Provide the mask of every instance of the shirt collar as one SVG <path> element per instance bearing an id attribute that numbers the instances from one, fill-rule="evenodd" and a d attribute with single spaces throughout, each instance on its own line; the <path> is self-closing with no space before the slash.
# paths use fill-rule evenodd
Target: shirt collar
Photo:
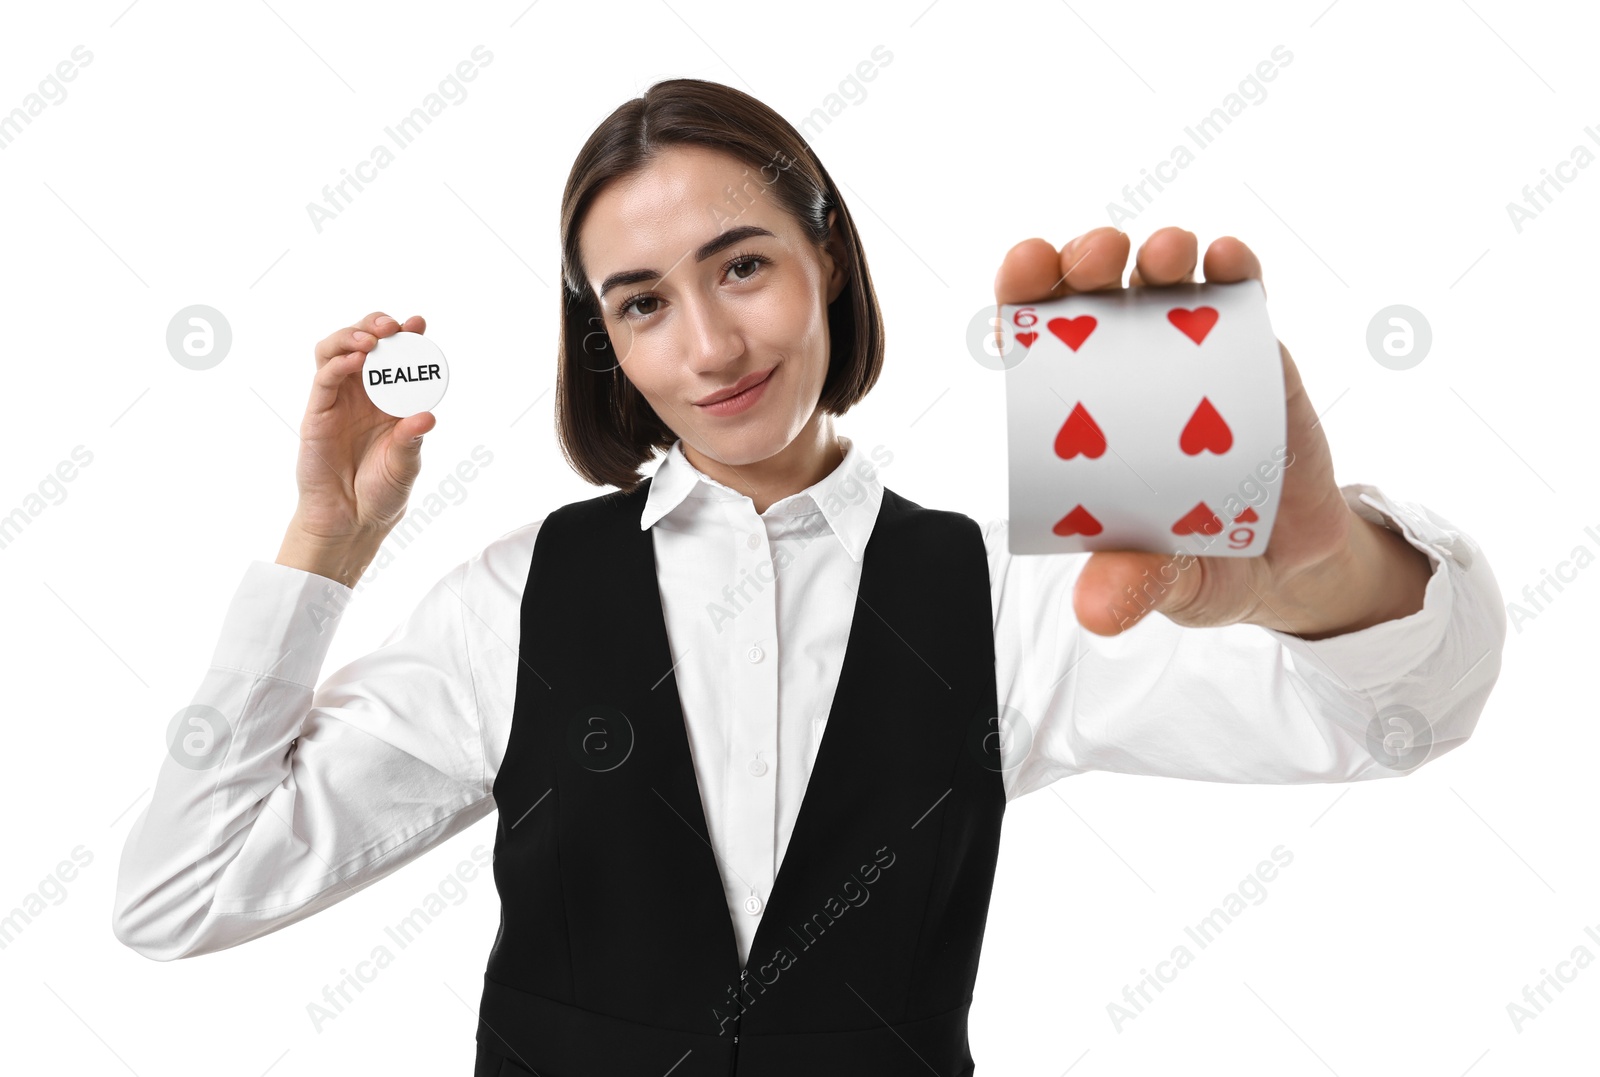
<path id="1" fill-rule="evenodd" d="M 765 515 L 800 516 L 821 513 L 853 561 L 861 561 L 882 501 L 883 487 L 874 467 L 849 437 L 837 435 L 846 455 L 833 471 L 812 486 L 770 505 Z M 723 500 L 751 500 L 745 495 L 702 473 L 689 462 L 678 438 L 654 473 L 641 516 L 641 530 L 648 529 L 690 497 Z"/>

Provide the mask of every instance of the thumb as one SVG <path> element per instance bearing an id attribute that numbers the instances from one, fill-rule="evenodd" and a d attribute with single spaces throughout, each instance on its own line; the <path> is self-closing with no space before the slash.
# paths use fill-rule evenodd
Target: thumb
<path id="1" fill-rule="evenodd" d="M 1197 558 L 1191 555 L 1127 551 L 1099 551 L 1091 556 L 1076 580 L 1073 597 L 1074 612 L 1080 624 L 1088 630 L 1104 636 L 1116 635 L 1137 623 L 1150 613 L 1180 609 L 1192 601 L 1199 588 L 1201 573 Z"/>
<path id="2" fill-rule="evenodd" d="M 420 472 L 423 435 L 433 428 L 436 422 L 431 412 L 421 412 L 403 419 L 390 428 L 389 437 L 388 455 L 392 473 L 408 486 Z"/>

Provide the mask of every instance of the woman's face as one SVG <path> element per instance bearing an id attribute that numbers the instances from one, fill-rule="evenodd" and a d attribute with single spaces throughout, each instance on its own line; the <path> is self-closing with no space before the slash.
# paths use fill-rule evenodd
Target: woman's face
<path id="1" fill-rule="evenodd" d="M 723 153 L 700 147 L 669 147 L 639 174 L 610 183 L 594 200 L 581 227 L 579 245 L 585 272 L 602 308 L 603 322 L 624 374 L 678 438 L 704 456 L 735 467 L 776 457 L 816 418 L 829 355 L 827 307 L 845 287 L 843 250 L 835 232 L 820 250 L 776 201 L 761 171 Z M 761 378 L 756 389 L 716 407 L 707 400 Z"/>

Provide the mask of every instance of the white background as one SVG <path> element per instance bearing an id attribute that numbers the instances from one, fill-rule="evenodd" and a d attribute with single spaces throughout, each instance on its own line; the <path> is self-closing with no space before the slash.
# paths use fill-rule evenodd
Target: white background
<path id="1" fill-rule="evenodd" d="M 465 492 L 356 596 L 323 672 L 373 648 L 436 578 L 504 532 L 597 491 L 565 467 L 552 437 L 560 193 L 576 150 L 605 114 L 661 77 L 703 76 L 748 90 L 798 125 L 880 44 L 893 59 L 811 142 L 855 212 L 888 322 L 885 377 L 838 429 L 895 454 L 882 479 L 914 501 L 987 519 L 1006 514 L 1003 382 L 968 356 L 963 336 L 1009 246 L 1035 234 L 1058 244 L 1108 221 L 1106 208 L 1280 44 L 1294 55 L 1272 83 L 1127 229 L 1136 243 L 1163 224 L 1245 239 L 1264 261 L 1271 316 L 1325 418 L 1341 482 L 1364 481 L 1442 513 L 1482 545 L 1508 602 L 1596 536 L 1594 262 L 1600 167 L 1589 167 L 1519 233 L 1505 209 L 1599 127 L 1594 56 L 1600 22 L 1587 5 L 1506 0 L 1232 4 L 1065 2 L 669 3 L 222 4 L 115 2 L 7 7 L 0 35 L 0 111 L 10 111 L 81 44 L 94 59 L 0 154 L 0 299 L 7 349 L 0 513 L 10 513 L 80 444 L 94 458 L 1 554 L 8 700 L 0 915 L 19 903 L 80 844 L 93 860 L 0 954 L 6 1070 L 183 1074 L 469 1073 L 478 994 L 498 907 L 487 873 L 320 1032 L 306 1008 L 480 845 L 493 846 L 493 818 L 320 916 L 227 952 L 161 965 L 121 947 L 109 931 L 116 858 L 159 766 L 166 723 L 198 684 L 231 593 L 250 559 L 273 560 L 295 501 L 293 466 L 316 340 L 374 310 L 425 315 L 453 370 L 417 491 L 433 490 L 479 444 L 494 455 Z M 1469 744 L 1406 778 L 1339 786 L 1251 787 L 1099 774 L 1059 782 L 1010 806 L 970 1031 L 980 1074 L 1558 1074 L 1594 1072 L 1600 967 L 1590 966 L 1518 1033 L 1505 1007 L 1600 928 L 1592 675 L 1600 568 L 1588 567 L 1507 639 L 1502 677 Z M 305 211 L 479 44 L 495 57 L 454 105 L 319 234 Z M 1295 856 L 1267 892 L 1119 1033 L 1106 1009 L 1279 844 Z M 1413 370 L 1386 370 L 1366 352 L 1368 319 L 1394 302 L 1417 307 L 1433 325 L 1433 351 Z M 235 334 L 230 355 L 211 371 L 185 370 L 166 351 L 168 320 L 196 302 L 221 310 Z"/>

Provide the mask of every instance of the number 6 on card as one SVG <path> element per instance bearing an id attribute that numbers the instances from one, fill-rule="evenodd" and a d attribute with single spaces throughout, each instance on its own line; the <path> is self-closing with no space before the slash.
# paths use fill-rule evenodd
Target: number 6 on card
<path id="1" fill-rule="evenodd" d="M 1268 545 L 1287 461 L 1285 392 L 1279 347 L 1269 322 L 1259 280 L 1221 284 L 1184 284 L 1090 293 L 1030 304 L 1000 306 L 1000 346 L 1006 355 L 1010 545 L 1012 554 L 1064 553 L 1114 549 L 1229 557 L 1259 557 Z"/>

